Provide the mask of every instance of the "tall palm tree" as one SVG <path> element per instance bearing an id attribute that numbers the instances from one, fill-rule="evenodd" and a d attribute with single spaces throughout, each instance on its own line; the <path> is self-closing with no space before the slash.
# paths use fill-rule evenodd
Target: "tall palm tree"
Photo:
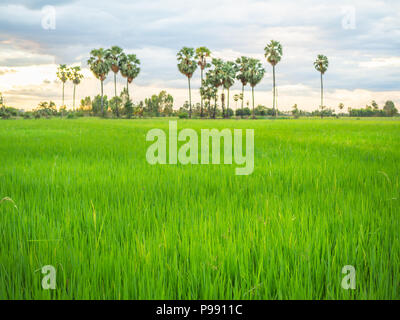
<path id="1" fill-rule="evenodd" d="M 74 87 L 73 92 L 73 110 L 75 110 L 75 102 L 76 86 L 79 85 L 84 76 L 83 75 L 81 72 L 81 68 L 79 66 L 75 66 L 70 69 L 70 79 L 73 83 Z"/>
<path id="2" fill-rule="evenodd" d="M 322 110 L 324 106 L 323 101 L 323 74 L 327 71 L 329 64 L 328 58 L 324 55 L 319 55 L 314 63 L 314 65 L 315 69 L 320 72 L 321 86 L 321 104 L 320 106 Z"/>
<path id="3" fill-rule="evenodd" d="M 205 69 L 210 67 L 211 65 L 207 62 L 207 58 L 210 57 L 211 53 L 211 51 L 207 48 L 203 46 L 196 49 L 195 53 L 196 53 L 195 57 L 197 60 L 198 65 L 200 66 L 201 74 L 201 84 L 203 84 L 203 73 Z M 201 94 L 201 117 L 203 117 L 203 97 Z"/>
<path id="4" fill-rule="evenodd" d="M 90 69 L 93 73 L 97 79 L 101 80 L 101 111 L 103 116 L 105 115 L 104 110 L 103 87 L 103 83 L 105 79 L 111 68 L 110 62 L 106 59 L 105 60 L 106 51 L 102 48 L 98 48 L 100 49 L 93 49 L 90 53 L 91 56 L 87 62 L 90 67 Z"/>
<path id="5" fill-rule="evenodd" d="M 131 84 L 134 79 L 139 75 L 140 71 L 140 61 L 135 54 L 127 54 L 129 55 L 122 54 L 120 58 L 120 67 L 121 75 L 125 78 L 127 79 L 126 88 L 129 99 L 129 84 Z"/>
<path id="6" fill-rule="evenodd" d="M 222 67 L 223 73 L 223 81 L 222 79 L 223 84 L 223 88 L 227 89 L 227 109 L 228 111 L 230 105 L 230 89 L 233 85 L 235 81 L 236 75 L 238 69 L 237 65 L 233 62 L 231 61 L 227 61 L 229 62 L 224 63 Z M 229 115 L 227 110 L 226 117 L 227 116 Z"/>
<path id="7" fill-rule="evenodd" d="M 62 104 L 64 107 L 64 93 L 65 85 L 66 81 L 70 78 L 70 71 L 66 64 L 60 64 L 57 70 L 57 75 L 58 79 L 62 82 Z"/>
<path id="8" fill-rule="evenodd" d="M 265 54 L 265 56 L 268 62 L 272 65 L 273 69 L 273 112 L 276 118 L 277 113 L 276 110 L 276 86 L 275 71 L 275 67 L 280 61 L 282 57 L 282 48 L 281 44 L 277 41 L 271 40 L 271 42 L 264 48 Z"/>
<path id="9" fill-rule="evenodd" d="M 193 74 L 197 68 L 197 63 L 195 59 L 194 61 L 194 50 L 193 48 L 183 47 L 178 53 L 177 55 L 178 65 L 177 65 L 180 72 L 185 75 L 188 79 L 189 95 L 189 101 L 190 107 L 189 114 L 189 118 L 191 118 L 192 111 L 191 94 L 190 80 Z"/>
<path id="10" fill-rule="evenodd" d="M 265 69 L 263 67 L 261 63 L 258 59 L 250 58 L 249 60 L 249 64 L 248 81 L 252 89 L 252 100 L 253 114 L 253 118 L 255 118 L 255 113 L 254 94 L 254 88 L 263 78 L 265 73 Z"/>
<path id="11" fill-rule="evenodd" d="M 247 84 L 248 82 L 248 78 L 249 58 L 244 56 L 242 56 L 236 60 L 237 68 L 238 73 L 237 74 L 236 78 L 241 81 L 242 85 L 242 92 L 240 97 L 241 99 L 241 105 L 242 113 L 243 115 L 244 105 L 244 88 Z"/>
<path id="12" fill-rule="evenodd" d="M 114 93 L 114 97 L 118 96 L 117 95 L 116 82 L 116 76 L 119 71 L 120 67 L 120 61 L 121 55 L 123 52 L 122 48 L 121 48 L 117 46 L 112 46 L 111 48 L 106 50 L 105 53 L 105 59 L 108 60 L 108 61 L 111 66 L 111 70 L 113 71 L 114 75 L 114 88 L 115 92 Z"/>

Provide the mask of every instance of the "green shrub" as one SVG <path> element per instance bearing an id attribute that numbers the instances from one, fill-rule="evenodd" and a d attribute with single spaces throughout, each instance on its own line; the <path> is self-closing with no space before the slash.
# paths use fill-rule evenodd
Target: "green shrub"
<path id="1" fill-rule="evenodd" d="M 179 118 L 182 119 L 187 119 L 189 117 L 188 113 L 184 112 L 180 112 L 178 115 Z"/>

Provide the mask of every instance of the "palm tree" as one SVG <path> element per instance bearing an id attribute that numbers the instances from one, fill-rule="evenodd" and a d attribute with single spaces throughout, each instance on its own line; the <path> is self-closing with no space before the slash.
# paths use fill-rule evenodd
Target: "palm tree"
<path id="1" fill-rule="evenodd" d="M 177 65 L 180 72 L 185 75 L 188 79 L 189 95 L 189 103 L 190 107 L 189 114 L 189 118 L 191 118 L 192 111 L 191 94 L 190 80 L 193 74 L 197 68 L 197 65 L 196 60 L 192 59 L 194 58 L 194 50 L 193 48 L 183 47 L 178 53 L 177 55 L 178 65 Z"/>
<path id="2" fill-rule="evenodd" d="M 68 67 L 64 64 L 60 64 L 57 70 L 57 76 L 62 83 L 62 104 L 64 107 L 64 90 L 66 81 L 70 78 L 70 71 Z"/>
<path id="3" fill-rule="evenodd" d="M 224 88 L 223 83 L 225 75 L 224 74 L 224 68 L 223 70 L 224 63 L 222 59 L 213 58 L 212 60 L 212 64 L 214 68 L 211 73 L 208 73 L 208 80 L 215 88 L 218 93 L 218 87 L 222 86 L 221 103 L 223 115 L 224 118 L 225 116 L 225 107 L 224 103 L 225 101 Z M 214 112 L 214 119 L 215 117 L 216 109 L 216 105 L 215 103 Z"/>
<path id="4" fill-rule="evenodd" d="M 217 99 L 218 97 L 217 92 L 218 94 L 218 88 L 221 84 L 221 81 L 220 74 L 215 67 L 214 69 L 207 71 L 206 75 L 206 79 L 205 82 L 208 87 L 210 87 L 209 92 L 210 90 L 210 96 L 211 94 L 213 99 L 214 97 L 214 108 L 212 114 L 212 118 L 216 118 Z M 213 64 L 217 63 L 217 59 L 213 59 Z M 210 117 L 211 119 L 211 115 L 210 113 Z"/>
<path id="5" fill-rule="evenodd" d="M 111 69 L 114 73 L 114 91 L 115 89 L 114 97 L 118 96 L 117 95 L 116 84 L 116 76 L 119 71 L 120 67 L 120 61 L 121 55 L 123 51 L 120 47 L 116 46 L 112 46 L 111 48 L 106 50 L 105 53 L 105 59 L 108 60 L 109 64 L 111 65 Z"/>
<path id="6" fill-rule="evenodd" d="M 276 118 L 277 113 L 276 110 L 276 88 L 275 71 L 275 67 L 280 61 L 282 57 L 282 48 L 281 44 L 277 41 L 271 40 L 271 42 L 264 48 L 265 54 L 265 56 L 268 62 L 272 65 L 273 69 L 273 112 Z"/>
<path id="7" fill-rule="evenodd" d="M 111 68 L 110 62 L 105 59 L 106 51 L 102 48 L 98 48 L 100 49 L 93 49 L 90 53 L 91 56 L 87 62 L 90 67 L 91 72 L 92 71 L 96 78 L 98 78 L 101 82 L 101 111 L 103 116 L 105 115 L 104 110 L 103 87 L 103 83 L 105 79 Z"/>
<path id="8" fill-rule="evenodd" d="M 210 118 L 212 117 L 212 113 L 210 108 L 212 99 L 217 99 L 217 88 L 207 79 L 205 80 L 203 80 L 202 85 L 200 89 L 200 93 L 205 102 L 208 107 L 209 116 Z"/>
<path id="9" fill-rule="evenodd" d="M 76 86 L 79 85 L 84 76 L 81 73 L 81 69 L 79 66 L 75 66 L 70 69 L 70 79 L 73 83 L 74 84 L 73 95 L 73 110 L 75 110 L 75 100 Z"/>
<path id="10" fill-rule="evenodd" d="M 129 84 L 137 77 L 140 72 L 140 61 L 135 54 L 127 54 L 129 55 L 122 54 L 120 58 L 120 65 L 121 75 L 125 78 L 127 79 L 126 88 L 129 99 Z"/>
<path id="11" fill-rule="evenodd" d="M 320 72 L 321 78 L 321 104 L 320 106 L 322 110 L 324 106 L 323 101 L 323 74 L 327 71 L 329 64 L 328 58 L 326 56 L 322 55 L 318 55 L 317 59 L 314 63 L 314 66 L 316 70 Z"/>
<path id="12" fill-rule="evenodd" d="M 254 88 L 263 78 L 265 73 L 265 69 L 263 67 L 261 63 L 258 59 L 251 58 L 250 57 L 248 65 L 249 63 L 248 81 L 252 89 L 252 99 L 253 115 L 253 119 L 255 118 L 255 114 L 254 95 Z"/>
<path id="13" fill-rule="evenodd" d="M 229 62 L 224 63 L 222 67 L 223 73 L 223 88 L 227 89 L 227 110 L 228 110 L 229 109 L 230 99 L 230 89 L 233 85 L 235 80 L 238 69 L 237 65 L 233 62 L 231 61 L 227 61 Z M 229 115 L 227 111 L 226 115 L 227 116 Z"/>
<path id="14" fill-rule="evenodd" d="M 207 64 L 207 58 L 210 57 L 211 53 L 211 51 L 207 48 L 203 46 L 196 49 L 196 53 L 195 58 L 196 58 L 198 62 L 197 62 L 200 67 L 201 73 L 201 84 L 203 84 L 203 75 L 204 69 L 208 68 L 211 66 L 208 62 Z M 203 117 L 203 97 L 201 94 L 201 117 Z"/>
<path id="15" fill-rule="evenodd" d="M 249 64 L 248 66 L 249 59 L 248 57 L 242 56 L 242 57 L 237 59 L 236 61 L 238 73 L 236 77 L 237 79 L 241 81 L 242 85 L 242 92 L 240 97 L 241 101 L 241 106 L 242 112 L 243 114 L 244 106 L 244 87 L 247 85 L 248 81 L 248 72 Z"/>

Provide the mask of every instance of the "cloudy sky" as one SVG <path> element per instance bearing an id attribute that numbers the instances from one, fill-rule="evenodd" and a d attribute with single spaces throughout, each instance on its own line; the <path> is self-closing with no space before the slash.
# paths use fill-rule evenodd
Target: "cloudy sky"
<path id="1" fill-rule="evenodd" d="M 283 59 L 277 67 L 278 103 L 279 108 L 288 110 L 296 102 L 301 109 L 313 110 L 319 105 L 319 74 L 313 67 L 313 62 L 319 53 L 329 57 L 330 67 L 325 76 L 326 106 L 335 107 L 342 101 L 348 107 L 361 107 L 374 99 L 381 105 L 390 98 L 400 107 L 400 0 L 329 1 L 319 0 L 276 1 L 230 0 L 204 0 L 200 1 L 164 0 L 69 0 L 46 1 L 40 0 L 11 1 L 2 0 L 0 4 L 0 91 L 5 97 L 7 104 L 26 109 L 34 108 L 40 101 L 51 100 L 61 104 L 61 85 L 56 78 L 57 65 L 61 63 L 82 66 L 85 77 L 77 92 L 77 97 L 93 96 L 99 92 L 100 84 L 91 74 L 86 63 L 91 48 L 119 45 L 128 53 L 136 53 L 141 61 L 141 72 L 131 88 L 134 100 L 139 101 L 163 89 L 174 95 L 176 107 L 180 107 L 187 98 L 187 81 L 178 71 L 176 65 L 176 53 L 184 46 L 207 46 L 215 56 L 228 60 L 244 55 L 262 59 L 267 71 L 264 80 L 256 87 L 256 103 L 271 106 L 272 72 L 263 55 L 264 46 L 272 39 L 281 41 L 283 48 Z M 194 76 L 192 88 L 194 100 L 198 102 L 199 71 Z M 66 84 L 66 103 L 72 106 L 72 83 Z M 105 94 L 114 94 L 111 73 L 105 87 Z M 55 29 L 51 24 L 52 18 L 49 6 L 53 6 L 55 13 Z M 125 82 L 120 76 L 118 85 L 121 90 Z M 232 95 L 241 89 L 236 83 Z M 251 100 L 248 90 L 244 100 Z"/>

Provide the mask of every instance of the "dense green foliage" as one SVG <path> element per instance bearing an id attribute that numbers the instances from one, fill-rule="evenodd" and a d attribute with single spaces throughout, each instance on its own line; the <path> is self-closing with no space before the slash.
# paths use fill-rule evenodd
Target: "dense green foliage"
<path id="1" fill-rule="evenodd" d="M 280 120 L 272 121 L 180 120 L 177 128 L 255 128 L 255 170 L 251 176 L 235 176 L 232 165 L 149 165 L 145 160 L 146 147 L 145 134 L 152 128 L 168 129 L 168 120 L 156 119 L 131 121 L 82 118 L 77 120 L 47 119 L 17 121 L 7 120 L 0 122 L 0 201 L 0 234 L 0 299 L 45 299 L 49 298 L 66 299 L 136 299 L 215 299 L 317 298 L 332 299 L 398 298 L 400 243 L 399 239 L 400 189 L 400 123 L 394 119 L 362 120 Z M 53 264 L 57 270 L 57 290 L 42 290 L 40 267 Z M 354 265 L 357 272 L 357 289 L 348 291 L 341 288 L 343 265 Z"/>

